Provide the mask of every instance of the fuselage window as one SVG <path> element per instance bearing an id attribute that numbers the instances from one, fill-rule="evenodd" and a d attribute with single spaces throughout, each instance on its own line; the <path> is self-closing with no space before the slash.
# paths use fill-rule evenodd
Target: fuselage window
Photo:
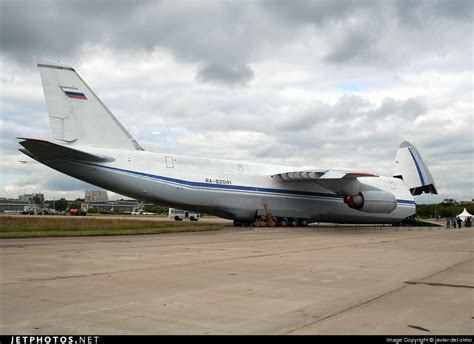
<path id="1" fill-rule="evenodd" d="M 174 168 L 174 162 L 173 157 L 170 156 L 166 156 L 166 167 L 169 168 Z"/>

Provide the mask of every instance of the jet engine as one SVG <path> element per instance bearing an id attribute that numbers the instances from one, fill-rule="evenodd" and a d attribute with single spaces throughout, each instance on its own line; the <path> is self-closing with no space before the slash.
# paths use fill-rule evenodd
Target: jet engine
<path id="1" fill-rule="evenodd" d="M 363 191 L 358 194 L 344 197 L 344 202 L 351 208 L 361 211 L 371 213 L 391 213 L 397 206 L 397 201 L 395 197 L 392 193 L 384 191 Z"/>

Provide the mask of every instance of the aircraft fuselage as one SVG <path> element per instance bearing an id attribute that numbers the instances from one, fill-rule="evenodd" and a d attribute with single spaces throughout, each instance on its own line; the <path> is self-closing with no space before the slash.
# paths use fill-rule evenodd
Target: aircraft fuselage
<path id="1" fill-rule="evenodd" d="M 203 212 L 234 220 L 253 221 L 257 215 L 261 215 L 265 204 L 273 216 L 306 219 L 311 222 L 362 223 L 396 223 L 415 213 L 415 201 L 401 179 L 389 177 L 365 177 L 359 179 L 366 187 L 372 187 L 392 193 L 397 200 L 397 205 L 393 212 L 376 214 L 353 209 L 344 203 L 344 198 L 312 181 L 296 182 L 283 182 L 271 176 L 294 170 L 296 167 L 182 156 L 141 151 L 131 151 L 76 146 L 75 148 L 95 154 L 113 157 L 115 161 L 107 162 L 87 162 L 64 159 L 48 160 L 43 163 L 63 173 L 114 192 L 138 199 L 153 202 L 160 205 Z"/>

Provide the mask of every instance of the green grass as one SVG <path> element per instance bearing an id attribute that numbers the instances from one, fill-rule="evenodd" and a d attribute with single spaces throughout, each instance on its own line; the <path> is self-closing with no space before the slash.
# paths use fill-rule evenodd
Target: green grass
<path id="1" fill-rule="evenodd" d="M 193 223 L 186 222 L 150 221 L 115 219 L 69 218 L 48 218 L 18 217 L 0 216 L 0 239 L 13 238 L 67 237 L 80 236 L 134 235 L 171 233 L 178 232 L 213 231 L 223 229 L 223 225 L 215 224 Z"/>

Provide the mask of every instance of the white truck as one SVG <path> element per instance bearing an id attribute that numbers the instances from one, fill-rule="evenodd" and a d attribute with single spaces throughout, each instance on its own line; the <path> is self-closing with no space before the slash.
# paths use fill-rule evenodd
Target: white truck
<path id="1" fill-rule="evenodd" d="M 198 213 L 192 212 L 187 210 L 183 210 L 179 209 L 169 208 L 169 211 L 168 218 L 173 219 L 176 221 L 188 220 L 193 221 L 198 221 L 201 215 Z"/>

